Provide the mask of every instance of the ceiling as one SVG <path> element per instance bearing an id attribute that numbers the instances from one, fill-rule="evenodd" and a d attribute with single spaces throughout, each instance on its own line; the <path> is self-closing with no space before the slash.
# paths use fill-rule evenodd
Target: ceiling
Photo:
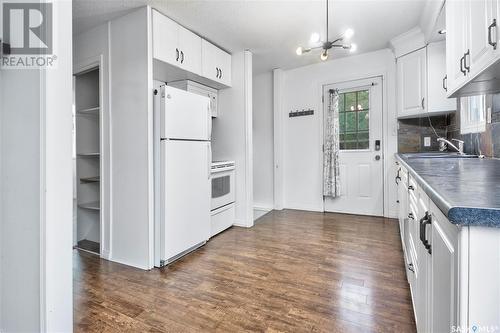
<path id="1" fill-rule="evenodd" d="M 294 51 L 299 45 L 308 46 L 311 33 L 318 32 L 323 39 L 325 35 L 325 0 L 263 0 L 257 1 L 239 0 L 103 0 L 73 0 L 73 33 L 77 34 L 113 18 L 118 17 L 138 7 L 148 4 L 162 12 L 181 24 L 230 52 L 234 52 L 249 49 L 254 53 L 254 74 L 280 67 L 286 69 L 319 62 L 319 51 L 297 56 Z M 390 39 L 418 25 L 426 0 L 330 0 L 330 26 L 329 33 L 331 37 L 338 35 L 347 28 L 355 29 L 355 33 L 351 40 L 358 45 L 357 53 L 363 53 L 387 47 Z M 330 55 L 331 59 L 350 55 L 348 50 L 335 49 Z"/>

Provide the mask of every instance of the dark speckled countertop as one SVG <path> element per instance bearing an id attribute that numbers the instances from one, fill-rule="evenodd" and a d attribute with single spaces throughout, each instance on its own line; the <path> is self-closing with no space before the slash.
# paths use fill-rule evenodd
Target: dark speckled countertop
<path id="1" fill-rule="evenodd" d="M 396 154 L 396 158 L 404 165 L 429 197 L 449 219 L 454 224 L 462 225 L 500 227 L 500 160 L 472 158 L 408 158 L 408 154 Z"/>

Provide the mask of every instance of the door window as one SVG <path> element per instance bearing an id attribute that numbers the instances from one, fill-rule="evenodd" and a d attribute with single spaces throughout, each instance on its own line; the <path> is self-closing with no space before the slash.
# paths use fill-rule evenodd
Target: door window
<path id="1" fill-rule="evenodd" d="M 342 93 L 339 93 L 339 126 L 340 132 L 339 137 L 341 150 L 354 150 L 369 149 L 369 90 L 359 90 Z"/>

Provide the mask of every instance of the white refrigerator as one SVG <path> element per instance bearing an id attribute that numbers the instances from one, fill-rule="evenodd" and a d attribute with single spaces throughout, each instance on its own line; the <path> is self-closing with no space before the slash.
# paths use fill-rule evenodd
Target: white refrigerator
<path id="1" fill-rule="evenodd" d="M 210 182 L 211 160 L 211 127 L 210 101 L 208 97 L 198 95 L 162 84 L 157 91 L 155 99 L 155 186 L 155 266 L 160 267 L 170 263 L 204 244 L 210 238 L 210 203 L 211 191 Z"/>

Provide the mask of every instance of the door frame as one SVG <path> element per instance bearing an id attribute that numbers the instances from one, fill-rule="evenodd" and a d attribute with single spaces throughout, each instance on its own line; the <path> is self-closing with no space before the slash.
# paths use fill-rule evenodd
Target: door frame
<path id="1" fill-rule="evenodd" d="M 100 242 L 100 252 L 99 257 L 107 260 L 111 260 L 111 237 L 110 239 L 112 225 L 111 212 L 109 221 L 107 221 L 109 236 L 106 232 L 104 216 L 106 216 L 107 212 L 110 207 L 107 198 L 111 198 L 111 194 L 106 185 L 111 184 L 111 179 L 108 180 L 105 170 L 110 169 L 110 164 L 104 162 L 109 160 L 108 152 L 105 148 L 110 143 L 109 136 L 108 109 L 104 99 L 104 56 L 101 54 L 86 59 L 78 64 L 74 64 L 72 77 L 82 74 L 97 69 L 99 70 L 99 106 L 100 110 L 99 115 L 99 139 L 100 159 L 99 163 L 100 183 L 100 216 L 99 220 Z"/>
<path id="2" fill-rule="evenodd" d="M 387 117 L 386 112 L 388 111 L 387 98 L 387 86 L 386 81 L 387 73 L 382 72 L 362 76 L 346 77 L 333 82 L 329 81 L 325 81 L 320 83 L 318 88 L 319 92 L 319 105 L 322 107 L 319 108 L 319 128 L 320 144 L 319 148 L 320 154 L 319 158 L 320 160 L 318 174 L 321 175 L 321 184 L 323 184 L 323 174 L 324 156 L 323 152 L 324 136 L 324 116 L 325 112 L 326 98 L 323 94 L 325 86 L 346 83 L 351 81 L 355 81 L 375 79 L 381 79 L 382 95 L 381 97 L 382 101 L 382 141 L 383 139 L 382 148 L 383 149 L 382 156 L 383 170 L 382 174 L 383 190 L 383 217 L 389 217 L 388 194 L 389 189 L 385 175 L 388 169 L 387 160 L 388 160 L 385 155 L 388 150 L 388 137 L 389 137 L 385 123 Z M 323 212 L 325 212 L 325 201 L 322 194 L 321 207 Z"/>

